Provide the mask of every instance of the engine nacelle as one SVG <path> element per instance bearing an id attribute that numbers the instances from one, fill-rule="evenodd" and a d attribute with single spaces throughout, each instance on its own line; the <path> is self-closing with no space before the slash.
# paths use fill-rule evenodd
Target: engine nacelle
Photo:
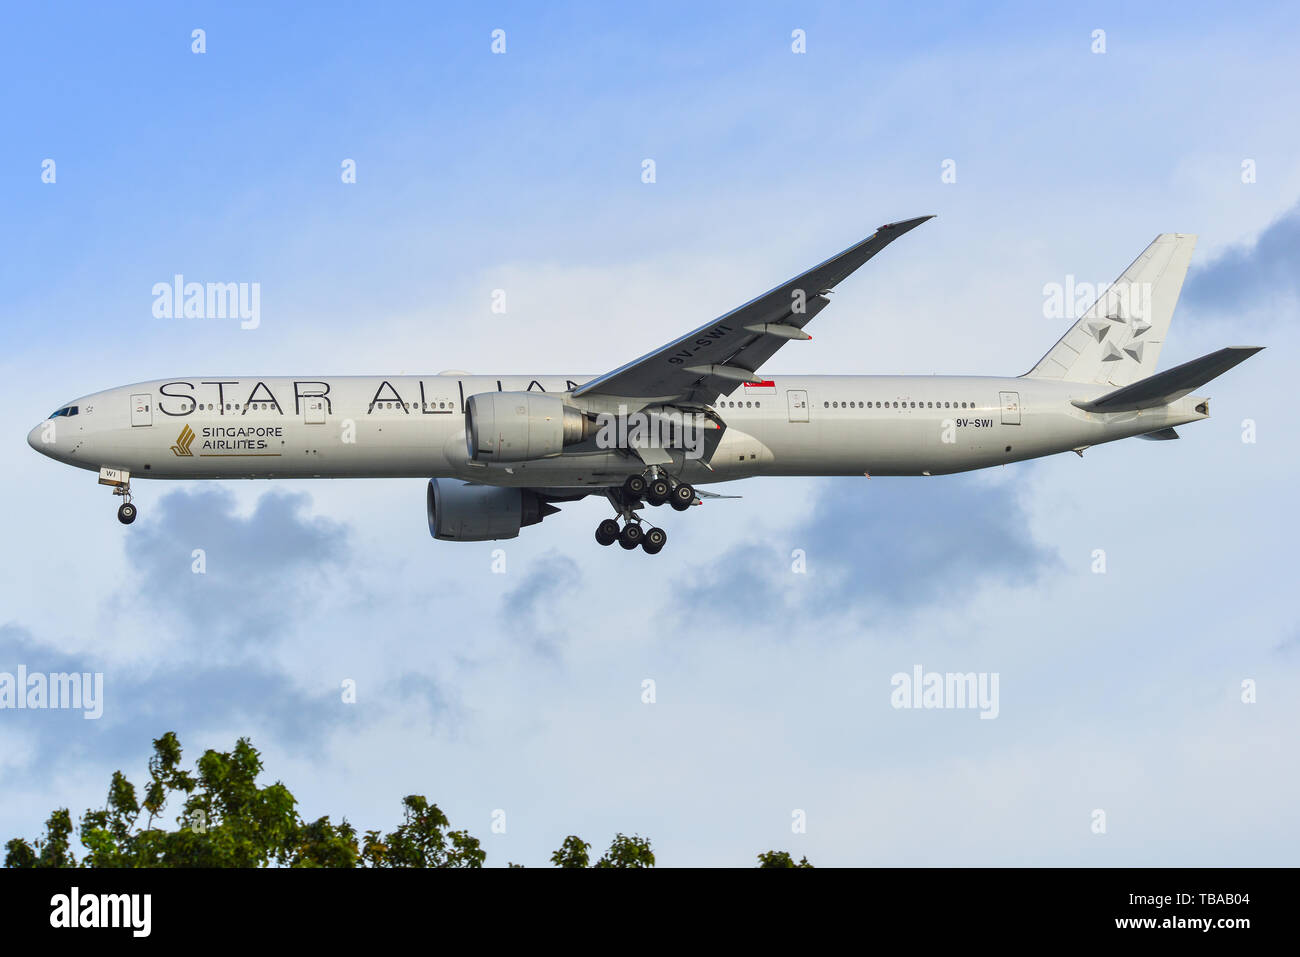
<path id="1" fill-rule="evenodd" d="M 488 392 L 470 396 L 467 400 L 465 417 L 467 450 L 471 461 L 511 463 L 560 455 L 565 446 L 575 444 L 595 433 L 596 425 L 578 410 L 565 405 L 558 396 L 532 392 Z"/>
<path id="2" fill-rule="evenodd" d="M 430 532 L 436 540 L 483 541 L 518 537 L 521 527 L 539 523 L 545 516 L 559 511 L 556 507 L 543 501 L 536 493 L 530 490 L 466 484 L 458 480 L 430 479 L 427 492 L 427 514 Z"/>

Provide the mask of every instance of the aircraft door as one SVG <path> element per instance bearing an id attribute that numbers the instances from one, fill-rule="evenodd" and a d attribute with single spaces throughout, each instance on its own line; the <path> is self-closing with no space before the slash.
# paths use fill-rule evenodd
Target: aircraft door
<path id="1" fill-rule="evenodd" d="M 131 407 L 131 423 L 132 427 L 152 426 L 152 394 L 137 394 L 130 397 Z"/>
<path id="2" fill-rule="evenodd" d="M 806 390 L 787 390 L 789 422 L 809 422 L 809 411 L 807 394 Z"/>
<path id="3" fill-rule="evenodd" d="M 1018 392 L 1000 392 L 1001 410 L 1001 424 L 1006 425 L 1021 425 L 1021 413 Z"/>
<path id="4" fill-rule="evenodd" d="M 305 424 L 324 424 L 326 420 L 326 400 L 324 396 L 307 396 L 303 398 L 304 420 Z"/>

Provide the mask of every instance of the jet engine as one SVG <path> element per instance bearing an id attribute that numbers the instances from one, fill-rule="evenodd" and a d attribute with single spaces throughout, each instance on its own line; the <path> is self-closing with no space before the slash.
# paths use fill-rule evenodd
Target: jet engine
<path id="1" fill-rule="evenodd" d="M 566 406 L 558 396 L 532 392 L 488 392 L 470 396 L 465 405 L 466 440 L 469 458 L 477 463 L 517 462 L 559 455 L 564 447 L 578 443 L 596 433 L 598 427 L 579 410 Z"/>
<path id="2" fill-rule="evenodd" d="M 530 490 L 466 484 L 458 480 L 430 479 L 427 492 L 427 514 L 430 533 L 436 540 L 483 541 L 518 537 L 521 527 L 539 523 L 546 516 L 560 510 L 546 502 L 536 493 Z"/>

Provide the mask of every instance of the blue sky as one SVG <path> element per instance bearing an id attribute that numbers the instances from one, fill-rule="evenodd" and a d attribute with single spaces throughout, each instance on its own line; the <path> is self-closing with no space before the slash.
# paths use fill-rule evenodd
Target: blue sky
<path id="1" fill-rule="evenodd" d="M 112 769 L 142 777 L 150 738 L 176 729 L 190 757 L 248 734 L 312 816 L 346 816 L 361 828 L 393 826 L 402 794 L 423 792 L 487 844 L 489 864 L 541 863 L 569 832 L 602 846 L 617 831 L 650 835 L 664 865 L 744 864 L 771 846 L 826 864 L 1294 864 L 1300 840 L 1293 735 L 1300 712 L 1300 630 L 1289 594 L 1295 563 L 1293 384 L 1300 252 L 1300 92 L 1293 61 L 1300 10 L 1279 3 L 1226 14 L 1208 5 L 1102 6 L 1064 13 L 1026 5 L 689 5 L 323 5 L 268 10 L 256 4 L 138 5 L 125 12 L 71 3 L 12 11 L 0 36 L 0 201 L 1 450 L 14 545 L 0 553 L 0 669 L 104 671 L 105 717 L 0 711 L 0 838 L 33 834 L 53 806 L 100 806 Z M 771 371 L 1020 374 L 1059 337 L 1063 322 L 1043 316 L 1044 284 L 1114 279 L 1158 231 L 1199 232 L 1201 239 L 1162 361 L 1167 366 L 1232 343 L 1269 348 L 1210 388 L 1214 415 L 1172 443 L 1130 442 L 985 473 L 928 480 L 757 480 L 675 522 L 662 556 L 611 555 L 590 540 L 602 506 L 581 502 L 508 543 L 460 546 L 428 538 L 421 481 L 137 486 L 141 520 L 125 530 L 93 477 L 32 454 L 25 432 L 67 398 L 135 380 L 193 373 L 604 372 L 747 300 L 894 219 L 938 214 L 841 286 L 809 345 L 782 350 Z M 889 677 L 913 667 L 1001 674 L 1000 716 L 892 710 Z M 259 281 L 261 326 L 153 319 L 151 286 L 178 273 L 202 281 Z M 191 574 L 192 549 L 208 552 L 208 574 Z M 507 313 L 491 313 L 491 290 L 507 290 Z M 340 702 L 342 680 L 357 681 L 357 704 Z M 1257 704 L 1239 701 L 1245 678 L 1258 682 Z M 1107 834 L 1089 830 L 1096 808 L 1107 810 Z M 807 812 L 807 834 L 790 832 L 794 809 Z M 506 54 L 490 52 L 492 30 L 505 30 Z M 190 52 L 194 28 L 206 30 L 206 53 Z M 340 182 L 343 160 L 356 161 L 357 183 Z M 507 812 L 506 834 L 489 831 L 494 810 Z"/>

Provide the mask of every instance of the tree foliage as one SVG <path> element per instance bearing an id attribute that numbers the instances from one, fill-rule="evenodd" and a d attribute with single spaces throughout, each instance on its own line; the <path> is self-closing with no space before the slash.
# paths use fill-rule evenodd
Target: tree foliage
<path id="1" fill-rule="evenodd" d="M 486 857 L 477 840 L 464 831 L 450 831 L 446 814 L 419 794 L 404 798 L 405 821 L 391 834 L 368 831 L 360 848 L 355 830 L 345 819 L 336 826 L 327 816 L 310 823 L 300 819 L 293 794 L 280 782 L 259 787 L 256 780 L 263 769 L 260 753 L 243 737 L 230 752 L 208 750 L 197 760 L 194 774 L 183 770 L 181 745 L 173 732 L 155 740 L 143 802 L 138 799 L 135 786 L 119 771 L 113 775 L 104 809 L 85 811 L 76 834 L 88 852 L 79 865 L 71 849 L 74 830 L 68 808 L 52 812 L 44 836 L 30 843 L 17 837 L 6 844 L 6 867 L 261 867 L 273 865 L 299 867 L 480 867 Z M 165 808 L 172 797 L 182 799 L 174 831 L 160 826 Z"/>
<path id="2" fill-rule="evenodd" d="M 615 837 L 608 850 L 594 866 L 598 868 L 646 868 L 655 866 L 655 856 L 651 848 L 649 840 L 638 836 L 628 837 L 620 833 Z"/>
<path id="3" fill-rule="evenodd" d="M 800 861 L 796 864 L 789 852 L 769 850 L 758 855 L 758 868 L 812 868 L 806 857 L 802 857 Z"/>
<path id="4" fill-rule="evenodd" d="M 260 754 L 245 737 L 230 751 L 205 750 L 192 772 L 183 769 L 181 744 L 172 731 L 154 741 L 142 800 L 123 772 L 114 772 L 103 809 L 85 811 L 76 827 L 68 808 L 54 810 L 46 822 L 44 834 L 31 842 L 17 837 L 6 843 L 5 866 L 19 868 L 265 867 L 270 866 L 338 868 L 480 868 L 487 856 L 478 839 L 463 830 L 452 830 L 447 815 L 422 795 L 409 795 L 403 799 L 403 822 L 389 834 L 367 830 L 361 839 L 346 819 L 335 825 L 327 815 L 309 823 L 300 818 L 295 797 L 280 781 L 260 787 L 256 780 L 264 769 Z M 549 860 L 560 868 L 654 868 L 655 858 L 649 839 L 617 833 L 606 852 L 592 865 L 589 844 L 576 835 L 567 836 Z M 788 852 L 769 851 L 758 855 L 759 867 L 812 867 L 805 857 L 796 865 Z M 174 831 L 163 826 L 165 809 L 173 800 L 179 805 Z M 87 851 L 79 862 L 74 855 L 74 839 Z"/>
<path id="5" fill-rule="evenodd" d="M 551 855 L 551 862 L 556 866 L 562 868 L 585 868 L 589 866 L 589 850 L 591 845 L 574 835 L 566 837 L 561 847 Z"/>
<path id="6" fill-rule="evenodd" d="M 563 868 L 647 868 L 655 866 L 655 857 L 648 839 L 637 836 L 629 837 L 619 832 L 615 837 L 607 851 L 594 865 L 590 864 L 589 852 L 591 845 L 575 835 L 566 837 L 560 848 L 553 852 L 550 859 L 555 866 Z"/>

